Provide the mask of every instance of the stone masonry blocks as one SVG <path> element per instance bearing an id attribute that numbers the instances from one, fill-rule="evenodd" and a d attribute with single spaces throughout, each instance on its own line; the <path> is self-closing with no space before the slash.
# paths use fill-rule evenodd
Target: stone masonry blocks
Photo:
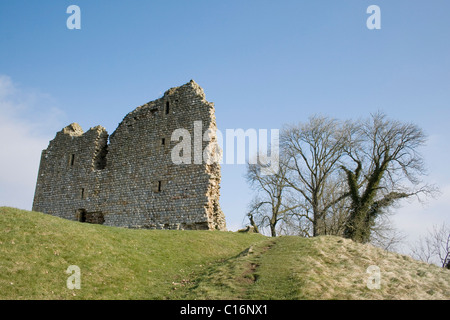
<path id="1" fill-rule="evenodd" d="M 126 115 L 115 131 L 110 136 L 103 127 L 97 126 L 84 132 L 78 124 L 73 123 L 61 130 L 42 153 L 33 206 L 33 210 L 72 220 L 129 228 L 211 230 L 226 230 L 225 217 L 219 206 L 220 189 L 220 165 L 216 163 L 197 162 L 174 164 L 171 158 L 171 150 L 179 142 L 170 140 L 175 129 L 184 128 L 194 137 L 194 123 L 200 123 L 203 131 L 217 132 L 213 103 L 206 101 L 203 89 L 191 79 L 190 83 L 167 90 L 163 97 L 145 104 Z M 202 151 L 206 148 L 209 142 L 202 140 Z M 194 145 L 190 153 L 194 155 Z"/>

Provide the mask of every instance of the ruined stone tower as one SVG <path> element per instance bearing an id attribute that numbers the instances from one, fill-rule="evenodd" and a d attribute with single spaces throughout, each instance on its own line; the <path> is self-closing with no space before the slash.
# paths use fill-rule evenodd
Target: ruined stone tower
<path id="1" fill-rule="evenodd" d="M 183 148 L 184 157 L 206 149 L 209 143 L 214 142 L 216 127 L 213 103 L 206 101 L 202 88 L 192 80 L 187 84 L 167 90 L 163 97 L 143 105 L 126 115 L 115 131 L 109 136 L 103 127 L 97 126 L 84 132 L 78 124 L 74 123 L 61 130 L 42 153 L 33 206 L 33 210 L 77 221 L 132 228 L 225 230 L 225 217 L 219 206 L 220 167 L 218 162 L 209 162 L 204 159 L 174 163 L 172 155 L 174 147 L 182 141 L 172 135 L 175 130 L 181 129 L 192 137 L 197 133 L 199 125 L 202 129 L 200 144 L 189 144 L 189 150 Z M 191 142 L 195 139 L 187 139 L 184 143 Z M 205 141 L 205 137 L 212 137 L 210 141 Z"/>

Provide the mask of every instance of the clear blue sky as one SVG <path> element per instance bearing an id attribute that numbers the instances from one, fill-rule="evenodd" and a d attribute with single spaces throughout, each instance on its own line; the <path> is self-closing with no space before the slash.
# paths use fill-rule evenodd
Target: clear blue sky
<path id="1" fill-rule="evenodd" d="M 391 118 L 414 122 L 423 128 L 431 138 L 424 156 L 430 168 L 430 180 L 442 186 L 443 196 L 425 208 L 412 203 L 407 211 L 415 213 L 408 216 L 405 208 L 400 210 L 396 220 L 398 227 L 410 233 L 419 232 L 427 223 L 449 221 L 448 206 L 450 202 L 450 175 L 447 164 L 449 156 L 450 82 L 450 2 L 445 0 L 415 1 L 348 0 L 344 1 L 264 1 L 205 1 L 97 1 L 93 0 L 49 1 L 0 0 L 0 77 L 0 119 L 4 129 L 13 127 L 19 133 L 3 135 L 0 141 L 3 152 L 0 162 L 0 203 L 30 209 L 40 152 L 62 127 L 76 121 L 85 129 L 100 124 L 112 133 L 124 116 L 138 106 L 157 98 L 168 88 L 183 84 L 193 79 L 204 88 L 207 100 L 215 102 L 218 129 L 279 128 L 285 123 L 303 121 L 316 112 L 344 119 L 366 117 L 371 112 L 382 110 Z M 227 217 L 227 224 L 234 229 L 241 225 L 251 193 L 243 178 L 244 166 L 223 165 L 221 206 Z M 81 7 L 81 30 L 66 29 L 67 8 L 71 3 Z M 373 3 L 381 7 L 381 30 L 368 30 L 366 8 Z M 11 172 L 21 171 L 20 181 L 12 182 Z M 26 157 L 27 161 L 20 159 L 15 151 Z"/>

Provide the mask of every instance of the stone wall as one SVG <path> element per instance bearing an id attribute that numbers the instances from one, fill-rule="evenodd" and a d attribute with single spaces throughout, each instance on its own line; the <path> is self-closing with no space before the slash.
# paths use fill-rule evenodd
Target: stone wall
<path id="1" fill-rule="evenodd" d="M 172 133 L 177 129 L 184 128 L 194 138 L 195 123 L 201 124 L 202 131 L 216 132 L 216 126 L 213 103 L 207 102 L 202 88 L 192 80 L 185 85 L 167 90 L 162 98 L 150 102 L 137 108 L 126 116 L 115 131 L 109 137 L 104 127 L 98 126 L 84 133 L 78 124 L 71 124 L 59 132 L 42 154 L 33 206 L 33 210 L 47 213 L 68 219 L 108 225 L 135 228 L 179 229 L 214 229 L 225 230 L 225 218 L 219 204 L 220 188 L 220 167 L 218 163 L 209 164 L 205 161 L 177 164 L 172 161 L 171 153 L 173 148 L 180 141 L 172 141 Z M 201 140 L 201 150 L 205 149 L 210 142 Z M 191 155 L 195 154 L 195 143 L 191 143 Z"/>

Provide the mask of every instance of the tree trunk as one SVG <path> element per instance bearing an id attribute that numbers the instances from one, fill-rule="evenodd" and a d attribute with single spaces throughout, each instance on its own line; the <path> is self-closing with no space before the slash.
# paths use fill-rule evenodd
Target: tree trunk
<path id="1" fill-rule="evenodd" d="M 249 213 L 248 216 L 251 226 L 253 227 L 255 232 L 258 233 L 259 233 L 259 230 L 257 225 L 254 220 L 253 214 Z"/>
<path id="2" fill-rule="evenodd" d="M 274 223 L 271 222 L 270 225 L 271 235 L 272 237 L 276 237 L 277 236 L 276 233 L 276 222 Z"/>

